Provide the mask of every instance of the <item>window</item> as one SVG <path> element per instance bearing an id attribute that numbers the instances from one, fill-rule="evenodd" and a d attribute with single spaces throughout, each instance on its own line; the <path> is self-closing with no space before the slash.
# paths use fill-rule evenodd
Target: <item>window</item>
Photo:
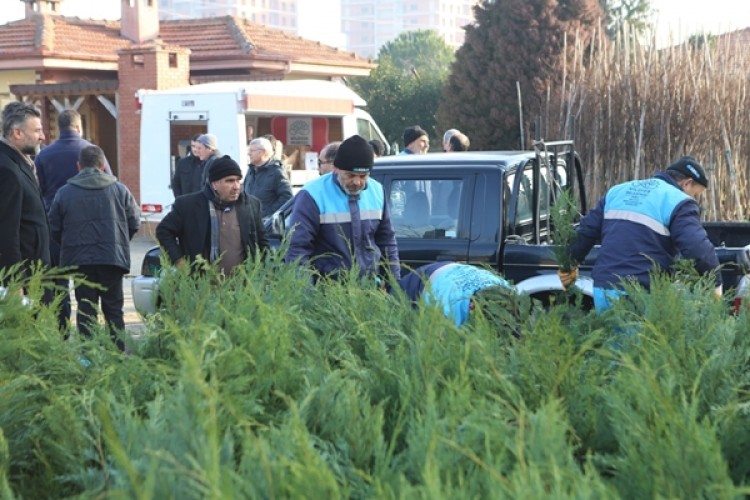
<path id="1" fill-rule="evenodd" d="M 551 234 L 551 211 L 563 188 L 568 185 L 568 180 L 564 161 L 558 160 L 550 176 L 550 170 L 544 163 L 538 170 L 538 200 L 534 199 L 535 190 L 534 165 L 531 161 L 514 173 L 506 176 L 505 197 L 504 203 L 509 203 L 509 201 L 515 199 L 515 220 L 507 219 L 509 230 L 514 234 L 520 236 L 529 243 L 548 242 Z M 535 205 L 538 201 L 538 226 L 536 225 L 533 217 L 536 210 Z M 510 217 L 510 206 L 504 206 L 506 217 Z M 516 194 L 515 198 L 507 196 L 515 190 Z"/>
<path id="2" fill-rule="evenodd" d="M 392 181 L 389 203 L 392 221 L 397 238 L 419 238 L 452 239 L 457 238 L 457 227 L 463 181 L 459 179 L 430 180 L 412 179 L 405 179 Z"/>
<path id="3" fill-rule="evenodd" d="M 522 222 L 532 219 L 533 195 L 533 173 L 530 167 L 523 171 L 523 176 L 520 182 L 517 198 L 516 215 L 516 222 Z M 513 176 L 508 176 L 512 183 L 516 179 L 514 174 Z"/>
<path id="4" fill-rule="evenodd" d="M 357 118 L 357 124 L 358 134 L 362 137 L 369 141 L 369 140 L 376 139 L 381 140 L 381 138 L 368 120 L 361 118 Z"/>
<path id="5" fill-rule="evenodd" d="M 131 57 L 131 61 L 133 66 L 136 67 L 143 67 L 145 62 L 143 54 L 132 54 Z"/>

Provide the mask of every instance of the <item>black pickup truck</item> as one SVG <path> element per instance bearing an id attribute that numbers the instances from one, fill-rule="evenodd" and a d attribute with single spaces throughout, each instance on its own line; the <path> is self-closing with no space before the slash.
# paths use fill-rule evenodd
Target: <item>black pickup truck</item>
<path id="1" fill-rule="evenodd" d="M 585 214 L 588 206 L 581 163 L 570 141 L 537 142 L 533 151 L 479 152 L 389 156 L 377 159 L 371 176 L 383 184 L 390 207 L 402 265 L 413 268 L 431 262 L 450 261 L 490 266 L 515 283 L 520 290 L 546 302 L 550 296 L 562 292 L 562 287 L 556 273 L 558 267 L 554 253 L 552 213 L 563 190 L 571 192 L 581 214 Z M 738 252 L 750 242 L 750 223 L 713 222 L 705 225 L 717 249 L 726 290 L 736 287 L 745 271 L 738 263 Z M 277 245 L 286 231 L 291 208 L 291 201 L 268 220 L 266 227 L 273 246 Z M 593 286 L 588 276 L 599 249 L 595 247 L 580 267 L 581 275 L 578 284 L 590 306 Z M 146 258 L 151 264 L 158 263 L 158 252 L 149 252 Z M 149 262 L 144 262 L 144 275 L 148 273 Z"/>

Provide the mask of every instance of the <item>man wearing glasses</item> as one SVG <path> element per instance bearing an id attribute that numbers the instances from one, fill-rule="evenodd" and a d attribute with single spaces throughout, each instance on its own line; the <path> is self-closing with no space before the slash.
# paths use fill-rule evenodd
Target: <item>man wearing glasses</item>
<path id="1" fill-rule="evenodd" d="M 328 144 L 322 148 L 318 157 L 318 171 L 321 176 L 331 172 L 333 169 L 333 162 L 340 145 L 342 141 L 336 141 Z"/>
<path id="2" fill-rule="evenodd" d="M 293 196 L 292 187 L 285 174 L 283 166 L 280 161 L 273 158 L 273 147 L 267 138 L 256 138 L 249 143 L 248 150 L 249 162 L 247 174 L 244 182 L 243 191 L 248 195 L 254 196 L 260 200 L 262 205 L 262 217 L 268 217 L 278 210 L 283 204 Z"/>

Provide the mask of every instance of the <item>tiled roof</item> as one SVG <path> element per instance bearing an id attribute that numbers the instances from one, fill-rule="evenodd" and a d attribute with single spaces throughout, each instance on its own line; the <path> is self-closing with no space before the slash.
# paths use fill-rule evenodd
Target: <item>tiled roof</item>
<path id="1" fill-rule="evenodd" d="M 357 67 L 371 67 L 369 59 L 316 42 L 298 37 L 242 18 L 223 16 L 225 17 L 162 21 L 160 25 L 160 36 L 167 44 L 188 47 L 191 51 L 191 60 L 219 59 L 229 57 L 249 57 L 268 59 L 279 59 L 305 63 L 336 65 L 349 65 Z"/>
<path id="2" fill-rule="evenodd" d="M 116 51 L 133 43 L 119 35 L 119 22 L 84 20 L 76 18 L 45 15 L 13 22 L 0 26 L 0 58 L 41 57 L 39 56 L 105 61 L 109 62 L 118 60 Z"/>
<path id="3" fill-rule="evenodd" d="M 369 60 L 351 53 L 308 40 L 240 18 L 226 17 L 161 21 L 160 26 L 160 38 L 168 45 L 182 46 L 191 49 L 191 61 L 221 61 L 227 59 L 268 59 L 301 63 L 346 66 L 357 68 L 368 68 L 373 67 Z M 100 21 L 52 15 L 37 15 L 31 18 L 0 25 L 0 59 L 39 57 L 48 57 L 104 61 L 108 62 L 117 61 L 117 50 L 134 45 L 132 41 L 120 36 L 120 21 Z"/>

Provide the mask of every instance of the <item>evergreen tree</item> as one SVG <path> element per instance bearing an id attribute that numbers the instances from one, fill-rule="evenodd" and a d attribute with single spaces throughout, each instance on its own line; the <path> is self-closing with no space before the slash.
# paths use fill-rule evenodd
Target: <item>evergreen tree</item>
<path id="1" fill-rule="evenodd" d="M 439 110 L 439 122 L 443 128 L 457 128 L 468 134 L 472 142 L 472 149 L 507 149 L 520 147 L 519 111 L 516 82 L 520 84 L 525 131 L 527 136 L 534 117 L 547 112 L 548 92 L 554 102 L 563 78 L 563 67 L 566 57 L 571 59 L 577 41 L 586 47 L 601 24 L 603 16 L 598 0 L 486 0 L 475 7 L 475 24 L 466 27 L 465 44 L 458 50 Z"/>
<path id="2" fill-rule="evenodd" d="M 366 78 L 353 79 L 350 84 L 368 103 L 368 110 L 390 142 L 397 142 L 402 148 L 401 139 L 404 128 L 413 125 L 418 124 L 430 133 L 431 139 L 436 139 L 436 112 L 441 99 L 441 90 L 448 76 L 454 56 L 453 51 L 436 32 L 429 29 L 403 33 L 383 46 L 378 55 L 378 67 Z"/>
<path id="3" fill-rule="evenodd" d="M 647 33 L 651 24 L 650 20 L 653 14 L 650 0 L 600 0 L 602 8 L 605 12 L 606 28 L 606 32 L 611 39 L 614 39 L 627 23 L 629 33 L 637 37 L 641 37 Z"/>
<path id="4" fill-rule="evenodd" d="M 419 74 L 419 78 L 432 78 L 443 79 L 448 76 L 451 64 L 454 59 L 454 53 L 451 48 L 438 33 L 432 30 L 416 30 L 402 33 L 395 39 L 384 44 L 378 54 L 378 59 L 390 58 L 391 62 L 406 75 L 415 71 Z"/>

